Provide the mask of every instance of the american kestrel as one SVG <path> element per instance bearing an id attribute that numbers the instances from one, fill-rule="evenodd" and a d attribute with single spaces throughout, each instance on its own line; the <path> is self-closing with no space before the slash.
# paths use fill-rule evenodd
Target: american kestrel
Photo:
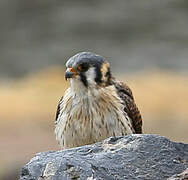
<path id="1" fill-rule="evenodd" d="M 70 86 L 66 91 L 64 95 L 59 102 L 56 115 L 56 125 L 55 130 L 56 138 L 62 148 L 70 148 L 85 145 L 92 144 L 105 139 L 111 136 L 121 136 L 134 133 L 142 133 L 142 120 L 140 112 L 135 104 L 132 92 L 128 86 L 122 82 L 116 80 L 112 75 L 110 69 L 110 64 L 102 57 L 90 52 L 81 52 L 70 58 L 66 64 L 67 69 L 64 77 L 70 81 Z"/>

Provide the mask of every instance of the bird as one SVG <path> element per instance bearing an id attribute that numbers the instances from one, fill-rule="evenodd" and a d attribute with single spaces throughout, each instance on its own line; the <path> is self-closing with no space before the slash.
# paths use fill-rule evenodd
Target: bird
<path id="1" fill-rule="evenodd" d="M 56 138 L 61 148 L 64 149 L 82 146 L 92 144 L 103 140 L 109 137 L 123 136 L 131 134 L 142 134 L 142 119 L 141 114 L 135 102 L 131 89 L 123 82 L 119 81 L 114 77 L 112 76 L 110 64 L 106 59 L 101 56 L 91 52 L 80 52 L 69 59 L 66 63 L 65 79 L 69 81 L 70 87 L 65 91 L 64 95 L 60 100 L 57 108 L 55 124 L 55 132 Z"/>

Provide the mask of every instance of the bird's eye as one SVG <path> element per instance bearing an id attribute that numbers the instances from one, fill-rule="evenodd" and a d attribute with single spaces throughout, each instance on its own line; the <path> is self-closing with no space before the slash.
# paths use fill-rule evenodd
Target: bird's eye
<path id="1" fill-rule="evenodd" d="M 89 65 L 85 63 L 81 64 L 77 67 L 78 70 L 82 72 L 86 72 L 89 68 Z"/>

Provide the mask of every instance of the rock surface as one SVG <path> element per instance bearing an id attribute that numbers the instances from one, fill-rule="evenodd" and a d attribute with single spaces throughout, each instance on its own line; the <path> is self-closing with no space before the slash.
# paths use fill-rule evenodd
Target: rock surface
<path id="1" fill-rule="evenodd" d="M 188 144 L 172 142 L 164 137 L 153 135 L 131 135 L 123 137 L 115 137 L 109 138 L 102 142 L 91 145 L 70 149 L 59 151 L 43 152 L 38 154 L 26 165 L 22 168 L 20 180 L 57 180 L 82 179 L 80 180 L 105 179 L 111 180 L 116 179 L 135 179 L 139 180 L 146 179 L 166 179 L 172 177 L 173 175 L 181 173 L 188 168 Z"/>
<path id="2" fill-rule="evenodd" d="M 177 174 L 167 179 L 170 180 L 188 180 L 188 167 L 185 171 L 179 174 Z"/>

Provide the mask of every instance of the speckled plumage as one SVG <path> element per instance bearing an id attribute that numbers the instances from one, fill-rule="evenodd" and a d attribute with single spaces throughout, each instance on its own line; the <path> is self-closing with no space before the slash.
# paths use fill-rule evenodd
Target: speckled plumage
<path id="1" fill-rule="evenodd" d="M 134 102 L 134 99 L 131 91 L 129 87 L 123 83 L 116 80 L 111 75 L 109 63 L 100 56 L 90 53 L 83 52 L 76 55 L 69 59 L 66 65 L 68 69 L 70 84 L 70 86 L 65 93 L 64 97 L 62 97 L 59 103 L 56 116 L 56 126 L 55 130 L 56 138 L 62 148 L 68 148 L 80 146 L 97 142 L 111 136 L 118 136 L 136 133 L 142 133 L 142 121 L 140 113 Z M 84 70 L 78 71 L 80 64 L 83 65 L 83 63 L 87 63 L 88 67 Z M 72 72 L 70 79 L 70 68 L 74 68 L 74 72 Z"/>

